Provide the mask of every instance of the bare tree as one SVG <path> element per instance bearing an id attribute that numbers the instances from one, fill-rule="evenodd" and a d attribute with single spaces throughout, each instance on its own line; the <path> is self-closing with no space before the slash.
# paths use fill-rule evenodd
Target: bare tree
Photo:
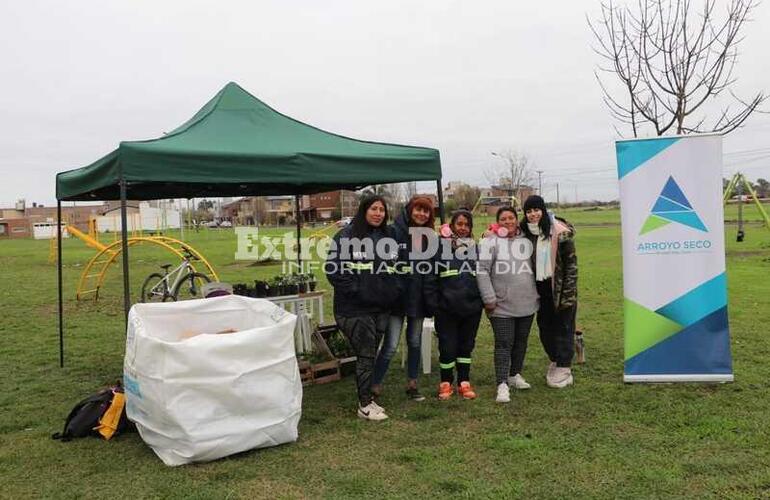
<path id="1" fill-rule="evenodd" d="M 762 90 L 748 100 L 738 97 L 733 91 L 735 81 L 734 70 L 739 56 L 738 47 L 743 40 L 742 30 L 757 4 L 754 0 L 702 0 L 702 11 L 695 13 L 690 0 L 638 0 L 635 7 L 615 5 L 611 2 L 601 4 L 601 18 L 587 22 L 598 43 L 594 50 L 603 60 L 595 73 L 604 95 L 604 101 L 615 119 L 630 126 L 633 136 L 637 137 L 647 127 L 651 127 L 657 135 L 711 132 L 728 133 L 740 126 L 768 97 Z M 611 88 L 603 74 L 613 74 L 617 79 Z M 720 18 L 716 11 L 717 6 L 726 6 L 726 17 Z"/>
<path id="2" fill-rule="evenodd" d="M 480 188 L 463 183 L 461 183 L 455 190 L 453 198 L 454 203 L 457 208 L 473 209 L 480 196 Z"/>
<path id="3" fill-rule="evenodd" d="M 529 156 L 524 152 L 513 150 L 507 150 L 502 152 L 492 152 L 492 155 L 500 159 L 502 163 L 485 170 L 485 176 L 490 184 L 499 186 L 508 191 L 508 195 L 520 198 L 520 193 L 523 187 L 528 187 L 534 182 L 534 174 L 530 163 Z"/>

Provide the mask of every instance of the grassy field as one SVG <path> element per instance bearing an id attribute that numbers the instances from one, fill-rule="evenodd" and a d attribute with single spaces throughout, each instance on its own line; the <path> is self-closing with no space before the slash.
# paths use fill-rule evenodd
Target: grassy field
<path id="1" fill-rule="evenodd" d="M 298 443 L 245 453 L 208 464 L 167 469 L 135 433 L 106 442 L 91 438 L 62 443 L 49 439 L 77 400 L 121 376 L 124 342 L 120 272 L 114 268 L 99 303 L 75 301 L 74 294 L 79 273 L 94 252 L 75 239 L 65 240 L 66 367 L 59 369 L 56 309 L 56 267 L 48 262 L 48 241 L 0 240 L 0 312 L 0 497 L 311 498 L 367 497 L 440 498 L 531 497 L 649 498 L 672 497 L 770 498 L 770 338 L 766 332 L 770 313 L 770 232 L 754 222 L 748 226 L 746 242 L 735 243 L 735 226 L 727 225 L 727 256 L 732 343 L 736 383 L 721 385 L 623 385 L 622 380 L 622 294 L 619 215 L 617 210 L 563 212 L 577 227 L 581 302 L 579 322 L 586 332 L 587 364 L 575 369 L 576 385 L 562 392 L 546 388 L 544 378 L 547 361 L 534 331 L 523 375 L 534 384 L 531 391 L 514 394 L 511 405 L 498 405 L 493 401 L 492 336 L 487 320 L 482 320 L 472 372 L 481 399 L 440 404 L 433 397 L 422 403 L 407 402 L 402 390 L 404 374 L 396 362 L 389 373 L 383 404 L 392 418 L 384 423 L 363 422 L 355 417 L 354 380 L 306 388 Z M 234 259 L 236 244 L 232 229 L 188 234 L 189 242 L 208 256 L 224 281 L 242 282 L 277 274 L 279 266 L 254 266 Z M 132 254 L 132 293 L 137 293 L 144 277 L 169 259 L 157 250 L 137 248 Z M 420 379 L 424 390 L 432 394 L 439 378 L 435 372 Z M 758 221 L 755 209 L 747 208 L 747 218 Z M 727 220 L 735 219 L 734 207 L 728 207 Z"/>

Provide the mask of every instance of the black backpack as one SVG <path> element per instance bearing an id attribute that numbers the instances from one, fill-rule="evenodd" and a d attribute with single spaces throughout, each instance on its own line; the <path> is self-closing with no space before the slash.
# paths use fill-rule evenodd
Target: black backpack
<path id="1" fill-rule="evenodd" d="M 100 436 L 96 429 L 99 425 L 99 421 L 111 406 L 116 392 L 123 393 L 123 387 L 119 384 L 103 389 L 79 402 L 71 411 L 66 419 L 63 431 L 55 433 L 51 436 L 54 440 L 68 441 L 74 438 L 80 438 L 92 435 Z M 128 421 L 124 408 L 123 408 L 117 428 L 116 434 L 133 429 L 133 424 Z"/>

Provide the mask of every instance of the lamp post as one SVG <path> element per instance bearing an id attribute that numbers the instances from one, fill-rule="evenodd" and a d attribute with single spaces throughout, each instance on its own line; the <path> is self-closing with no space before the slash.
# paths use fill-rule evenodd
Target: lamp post
<path id="1" fill-rule="evenodd" d="M 510 176 L 509 181 L 510 179 L 509 190 L 509 196 L 512 197 L 514 196 L 514 175 L 513 169 L 514 171 L 514 166 L 512 162 L 510 162 L 510 170 L 511 168 Z M 492 151 L 491 155 L 501 159 L 501 160 L 505 161 L 505 157 L 504 157 L 496 152 Z"/>

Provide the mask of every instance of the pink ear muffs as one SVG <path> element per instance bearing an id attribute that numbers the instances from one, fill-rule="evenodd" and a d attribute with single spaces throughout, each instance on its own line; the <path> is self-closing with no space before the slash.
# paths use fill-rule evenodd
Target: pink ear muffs
<path id="1" fill-rule="evenodd" d="M 488 230 L 493 232 L 498 236 L 504 238 L 508 236 L 508 230 L 504 227 L 496 223 L 492 223 L 494 224 L 490 224 Z"/>

